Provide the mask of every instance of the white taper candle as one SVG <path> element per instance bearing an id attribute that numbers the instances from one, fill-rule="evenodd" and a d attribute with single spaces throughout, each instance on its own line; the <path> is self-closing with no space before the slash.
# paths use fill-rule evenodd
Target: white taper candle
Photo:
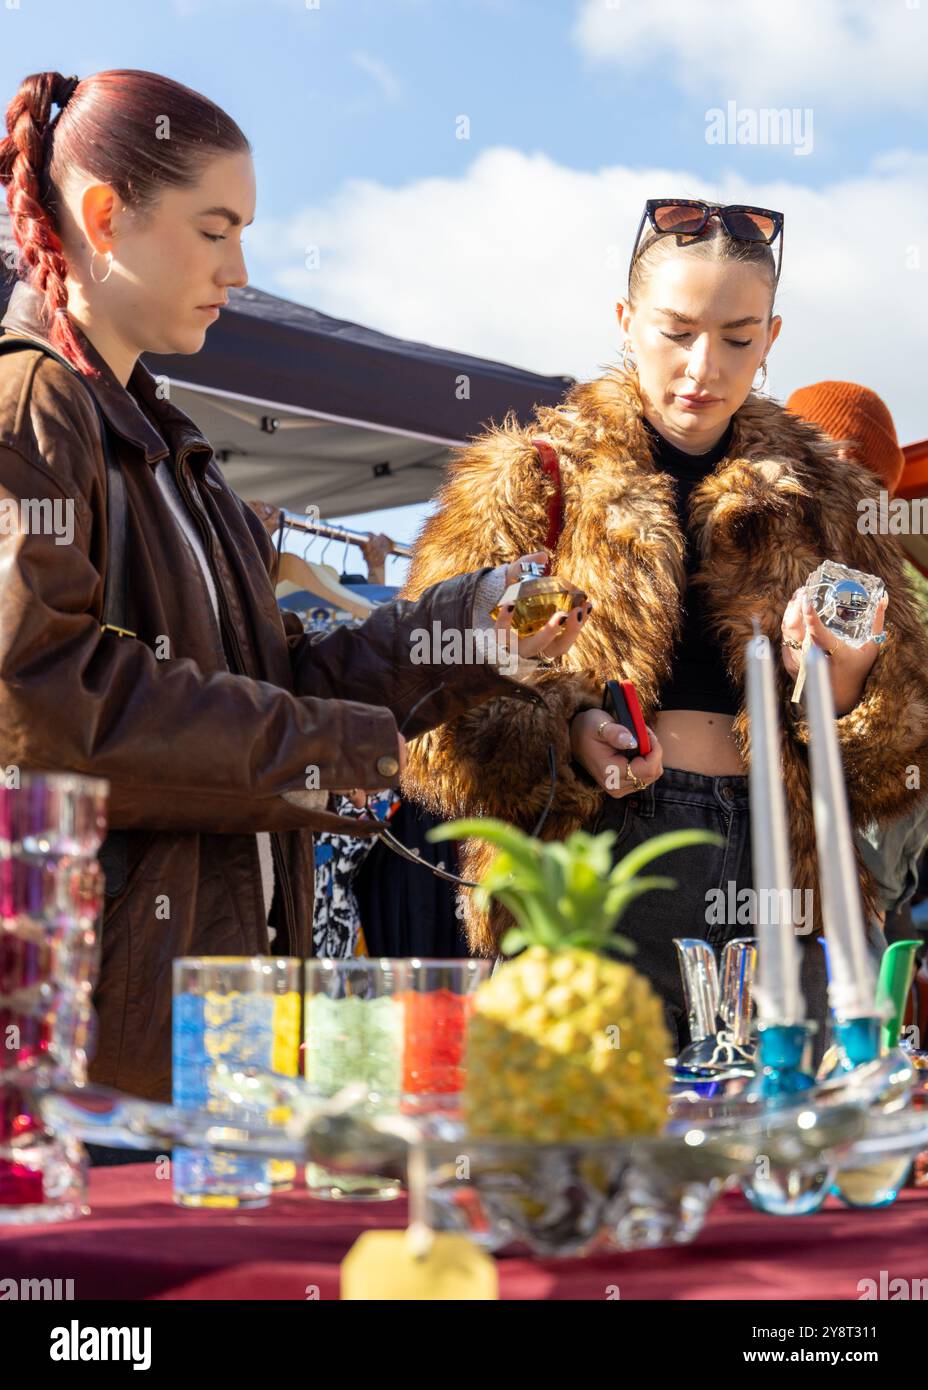
<path id="1" fill-rule="evenodd" d="M 789 858 L 787 824 L 780 758 L 780 734 L 771 649 L 768 638 L 760 633 L 755 619 L 755 635 L 747 642 L 746 671 L 750 740 L 749 780 L 752 854 L 758 948 L 757 978 L 754 989 L 759 1023 L 793 1024 L 804 1021 L 805 1013 L 800 984 L 800 963 L 792 910 L 792 878 Z"/>
<path id="2" fill-rule="evenodd" d="M 835 723 L 834 703 L 827 672 L 827 659 L 814 644 L 807 656 L 806 706 L 810 735 L 810 762 L 823 926 L 827 944 L 829 964 L 829 1003 L 838 1020 L 876 1014 L 874 968 L 867 948 L 857 868 L 854 855 L 843 768 Z"/>

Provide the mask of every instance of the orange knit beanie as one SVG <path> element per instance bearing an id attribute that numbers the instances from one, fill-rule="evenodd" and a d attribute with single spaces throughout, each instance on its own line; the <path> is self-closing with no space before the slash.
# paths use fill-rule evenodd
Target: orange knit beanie
<path id="1" fill-rule="evenodd" d="M 881 478 L 888 492 L 894 493 L 902 474 L 905 462 L 890 412 L 879 396 L 870 389 L 850 382 L 825 381 L 795 390 L 786 402 L 787 410 L 811 423 L 837 442 L 845 442 L 854 446 L 849 453 Z"/>

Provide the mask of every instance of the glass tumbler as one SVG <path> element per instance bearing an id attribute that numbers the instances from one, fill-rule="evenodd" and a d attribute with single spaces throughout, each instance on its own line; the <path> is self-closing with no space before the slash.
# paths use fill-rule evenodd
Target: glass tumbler
<path id="1" fill-rule="evenodd" d="M 491 975 L 493 963 L 490 959 L 443 959 L 411 958 L 409 962 L 410 988 L 404 1000 L 403 1111 L 409 1114 L 443 1113 L 453 1117 L 459 1113 L 464 1084 L 467 1025 L 473 1009 L 475 990 Z"/>
<path id="2" fill-rule="evenodd" d="M 307 1086 L 320 1098 L 329 1098 L 352 1082 L 367 1086 L 369 1110 L 400 1110 L 402 1088 L 404 1024 L 404 1003 L 409 991 L 409 961 L 385 958 L 325 958 L 305 961 L 304 1063 Z M 380 1201 L 394 1199 L 403 1190 L 399 1181 L 390 1177 L 332 1172 L 312 1162 L 305 1169 L 307 1187 L 313 1195 L 323 1199 Z"/>
<path id="3" fill-rule="evenodd" d="M 297 958 L 253 957 L 186 957 L 173 961 L 172 1058 L 172 1094 L 176 1106 L 205 1110 L 228 1119 L 231 1127 L 263 1126 L 279 1118 L 262 1107 L 233 1102 L 218 1084 L 214 1069 L 218 1062 L 292 1076 L 298 1055 L 301 963 Z M 249 1208 L 267 1205 L 275 1178 L 269 1160 L 261 1157 L 176 1147 L 172 1167 L 174 1201 L 189 1207 Z"/>

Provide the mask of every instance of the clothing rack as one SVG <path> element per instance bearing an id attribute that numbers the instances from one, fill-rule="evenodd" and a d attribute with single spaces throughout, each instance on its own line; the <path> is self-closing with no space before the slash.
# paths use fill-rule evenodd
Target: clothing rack
<path id="1" fill-rule="evenodd" d="M 281 508 L 278 527 L 290 529 L 331 539 L 356 543 L 369 540 L 367 533 L 355 531 L 349 528 L 322 521 L 316 522 Z M 412 551 L 411 547 L 400 543 L 392 543 L 389 553 L 406 558 L 411 557 Z"/>

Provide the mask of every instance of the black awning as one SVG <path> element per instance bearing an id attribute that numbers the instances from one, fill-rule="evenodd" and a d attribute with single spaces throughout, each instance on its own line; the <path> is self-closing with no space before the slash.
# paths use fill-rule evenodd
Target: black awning
<path id="1" fill-rule="evenodd" d="M 327 416 L 451 442 L 462 442 L 512 409 L 520 420 L 528 420 L 535 404 L 555 404 L 572 383 L 571 377 L 544 377 L 509 365 L 387 335 L 249 287 L 231 292 L 229 305 L 209 330 L 203 351 L 192 356 L 144 356 L 147 367 L 177 380 Z"/>

